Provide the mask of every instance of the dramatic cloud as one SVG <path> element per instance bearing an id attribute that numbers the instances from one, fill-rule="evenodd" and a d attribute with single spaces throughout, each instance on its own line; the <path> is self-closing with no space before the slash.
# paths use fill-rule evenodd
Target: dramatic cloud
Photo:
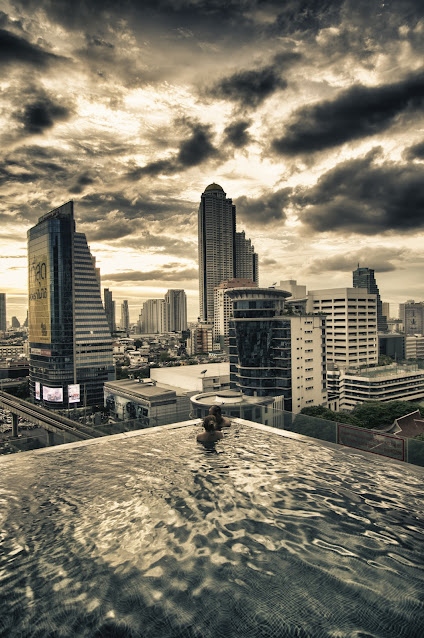
<path id="1" fill-rule="evenodd" d="M 299 189 L 293 199 L 299 208 L 301 221 L 317 233 L 331 231 L 341 233 L 351 232 L 368 235 L 390 231 L 403 232 L 412 232 L 424 228 L 424 168 L 421 164 L 377 163 L 378 151 L 373 151 L 363 158 L 343 162 L 323 175 L 314 187 L 307 189 Z"/>
<path id="2" fill-rule="evenodd" d="M 410 147 L 404 152 L 403 157 L 408 160 L 412 160 L 416 159 L 420 160 L 424 160 L 424 141 L 419 143 L 418 143 Z"/>
<path id="3" fill-rule="evenodd" d="M 45 67 L 52 62 L 65 59 L 46 51 L 36 45 L 32 44 L 22 37 L 16 35 L 4 29 L 0 29 L 0 63 L 4 65 L 11 64 L 24 63 L 31 66 L 41 68 Z"/>
<path id="4" fill-rule="evenodd" d="M 282 222 L 286 219 L 285 208 L 290 201 L 290 196 L 293 189 L 285 188 L 277 191 L 264 193 L 259 198 L 248 198 L 245 196 L 238 197 L 235 201 L 237 208 L 237 214 L 238 218 L 249 224 L 260 226 L 275 222 Z"/>
<path id="5" fill-rule="evenodd" d="M 210 95 L 238 103 L 243 107 L 251 108 L 255 108 L 261 104 L 265 99 L 280 89 L 286 88 L 287 82 L 280 75 L 279 71 L 273 66 L 267 66 L 259 69 L 240 71 L 222 79 L 211 89 Z"/>
<path id="6" fill-rule="evenodd" d="M 236 148 L 243 148 L 251 141 L 251 137 L 247 130 L 253 122 L 250 120 L 240 120 L 230 123 L 224 130 L 224 144 L 230 144 Z"/>
<path id="7" fill-rule="evenodd" d="M 401 267 L 392 262 L 400 262 L 405 258 L 407 251 L 400 249 L 387 248 L 374 246 L 371 252 L 368 248 L 352 252 L 334 255 L 326 258 L 313 260 L 308 269 L 308 272 L 315 274 L 331 271 L 342 272 L 352 272 L 359 265 L 363 264 L 379 273 L 393 271 Z"/>
<path id="8" fill-rule="evenodd" d="M 161 268 L 144 272 L 140 271 L 128 271 L 103 275 L 103 280 L 114 282 L 129 282 L 164 281 L 176 281 L 196 279 L 198 278 L 198 270 L 193 268 L 178 269 L 176 265 L 172 265 L 172 269 L 165 265 Z"/>
<path id="9" fill-rule="evenodd" d="M 391 126 L 399 115 L 407 111 L 414 111 L 422 108 L 424 104 L 424 71 L 399 82 L 383 86 L 371 87 L 357 85 L 341 93 L 333 100 L 327 100 L 303 107 L 295 111 L 282 137 L 273 140 L 272 145 L 274 151 L 283 155 L 294 155 L 322 150 L 335 147 L 350 141 L 374 135 Z"/>
<path id="10" fill-rule="evenodd" d="M 71 110 L 52 99 L 47 95 L 40 95 L 36 100 L 23 106 L 22 110 L 15 114 L 15 118 L 23 124 L 24 132 L 28 134 L 41 134 L 47 129 L 52 128 L 56 122 L 68 119 L 71 115 Z"/>
<path id="11" fill-rule="evenodd" d="M 191 135 L 180 143 L 178 153 L 167 159 L 153 161 L 143 167 L 136 168 L 129 171 L 128 176 L 130 179 L 135 180 L 145 176 L 155 176 L 161 174 L 173 174 L 201 164 L 209 159 L 218 156 L 218 152 L 212 143 L 211 127 L 197 122 L 189 122 L 188 125 Z"/>

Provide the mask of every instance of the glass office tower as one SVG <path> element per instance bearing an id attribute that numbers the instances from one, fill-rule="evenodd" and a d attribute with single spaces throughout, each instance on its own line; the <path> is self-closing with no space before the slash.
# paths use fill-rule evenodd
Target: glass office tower
<path id="1" fill-rule="evenodd" d="M 233 317 L 229 323 L 230 388 L 242 391 L 246 396 L 284 396 L 285 409 L 291 410 L 291 379 L 292 375 L 291 360 L 291 322 L 285 311 L 285 299 L 291 295 L 287 291 L 273 289 L 247 288 L 229 289 L 225 292 L 233 302 Z"/>
<path id="2" fill-rule="evenodd" d="M 40 218 L 37 224 L 28 231 L 29 287 L 30 392 L 33 400 L 52 409 L 103 404 L 103 383 L 115 377 L 112 354 L 112 341 L 101 297 L 100 288 L 93 260 L 84 234 L 76 233 L 73 212 L 73 202 L 68 202 Z"/>

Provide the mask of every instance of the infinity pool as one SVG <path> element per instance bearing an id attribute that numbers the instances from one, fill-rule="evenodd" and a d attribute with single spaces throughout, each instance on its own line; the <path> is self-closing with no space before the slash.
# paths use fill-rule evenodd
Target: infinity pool
<path id="1" fill-rule="evenodd" d="M 9 638 L 104 637 L 182 638 L 341 637 L 419 638 L 424 634 L 423 604 L 424 526 L 423 471 L 320 444 L 304 438 L 298 440 L 245 425 L 235 425 L 214 448 L 207 449 L 193 441 L 199 428 L 192 425 L 182 428 L 105 438 L 88 445 L 80 444 L 10 456 L 0 460 L 2 534 L 0 552 L 0 636 Z"/>

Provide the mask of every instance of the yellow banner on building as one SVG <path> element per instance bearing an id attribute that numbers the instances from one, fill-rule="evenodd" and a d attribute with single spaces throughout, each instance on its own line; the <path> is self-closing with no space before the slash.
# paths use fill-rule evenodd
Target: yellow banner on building
<path id="1" fill-rule="evenodd" d="M 32 239 L 29 243 L 29 310 L 28 314 L 29 336 L 29 341 L 33 343 L 51 343 L 51 311 L 50 288 L 49 248 L 48 244 L 49 240 L 47 236 Z"/>

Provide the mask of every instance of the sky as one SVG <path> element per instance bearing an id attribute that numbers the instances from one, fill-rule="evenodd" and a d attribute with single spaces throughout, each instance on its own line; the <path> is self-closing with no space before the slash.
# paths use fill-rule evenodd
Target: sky
<path id="1" fill-rule="evenodd" d="M 201 194 L 209 183 L 218 182 L 237 206 L 237 230 L 245 230 L 259 256 L 260 286 L 294 278 L 309 289 L 352 286 L 352 271 L 358 264 L 375 269 L 382 300 L 391 303 L 391 314 L 396 315 L 396 305 L 408 299 L 423 300 L 424 180 L 424 7 L 421 0 L 147 0 L 71 0 L 0 0 L 0 290 L 7 293 L 7 316 L 25 320 L 27 304 L 27 231 L 43 214 L 69 200 L 74 200 L 77 231 L 85 233 L 102 275 L 102 287 L 111 288 L 118 310 L 123 299 L 129 299 L 130 321 L 136 321 L 145 299 L 163 297 L 168 288 L 185 288 L 190 321 L 198 317 L 197 212 Z"/>

